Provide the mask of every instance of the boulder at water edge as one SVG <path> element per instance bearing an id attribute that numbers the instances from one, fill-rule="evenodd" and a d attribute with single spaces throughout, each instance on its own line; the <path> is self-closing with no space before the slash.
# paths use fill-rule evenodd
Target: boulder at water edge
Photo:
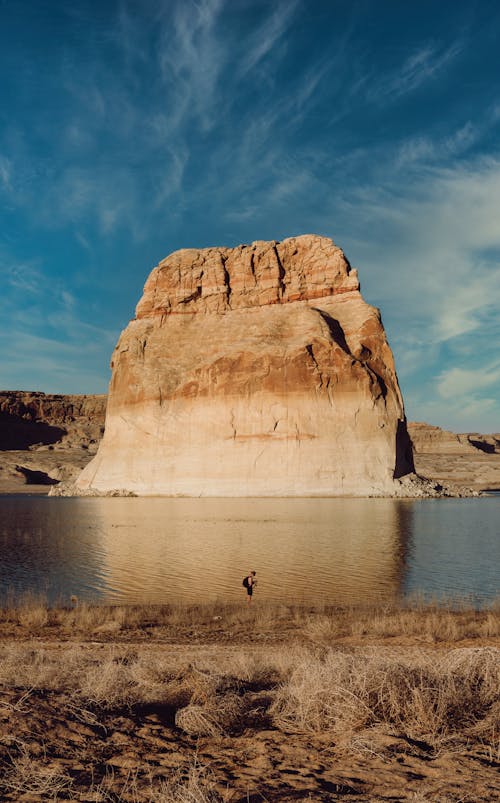
<path id="1" fill-rule="evenodd" d="M 396 485 L 395 478 L 413 470 L 413 460 L 394 363 L 378 310 L 363 301 L 357 276 L 340 249 L 328 238 L 310 235 L 231 248 L 182 249 L 166 257 L 150 274 L 134 318 L 123 332 L 114 352 L 104 437 L 97 454 L 78 479 L 77 486 L 84 493 L 92 489 L 101 493 L 119 489 L 141 495 L 238 496 L 393 495 Z"/>

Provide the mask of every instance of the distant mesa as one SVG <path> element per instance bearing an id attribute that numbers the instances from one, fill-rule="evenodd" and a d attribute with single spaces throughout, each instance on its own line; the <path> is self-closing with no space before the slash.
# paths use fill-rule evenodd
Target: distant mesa
<path id="1" fill-rule="evenodd" d="M 96 455 L 77 480 L 77 493 L 107 493 L 117 489 L 142 495 L 231 496 L 270 496 L 395 495 L 399 478 L 413 471 L 413 456 L 393 358 L 378 311 L 362 299 L 357 275 L 340 249 L 328 238 L 307 234 L 277 242 L 257 242 L 232 248 L 183 249 L 168 256 L 150 273 L 133 319 L 123 332 L 114 351 L 104 435 Z"/>
<path id="2" fill-rule="evenodd" d="M 419 472 L 425 476 L 434 478 L 448 487 L 467 487 L 476 491 L 482 491 L 486 489 L 500 489 L 500 434 L 461 433 L 457 434 L 425 423 L 409 422 L 408 427 L 413 446 L 415 462 Z"/>
<path id="3" fill-rule="evenodd" d="M 30 492 L 47 492 L 48 486 L 59 487 L 59 483 L 72 483 L 96 451 L 104 429 L 106 396 L 48 394 L 34 391 L 0 391 L 0 493 L 22 492 L 28 485 Z"/>
<path id="4" fill-rule="evenodd" d="M 13 450 L 21 450 L 57 444 L 68 446 L 84 444 L 88 446 L 100 440 L 104 427 L 107 395 L 73 395 L 49 394 L 33 391 L 0 391 L 0 451 Z"/>

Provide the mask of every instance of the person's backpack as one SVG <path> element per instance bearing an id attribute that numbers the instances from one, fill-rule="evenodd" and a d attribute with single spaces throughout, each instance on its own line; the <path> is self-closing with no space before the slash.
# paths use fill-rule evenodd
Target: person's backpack
<path id="1" fill-rule="evenodd" d="M 249 584 L 248 580 L 248 576 L 245 576 L 245 577 L 242 582 L 243 587 L 248 588 Z"/>

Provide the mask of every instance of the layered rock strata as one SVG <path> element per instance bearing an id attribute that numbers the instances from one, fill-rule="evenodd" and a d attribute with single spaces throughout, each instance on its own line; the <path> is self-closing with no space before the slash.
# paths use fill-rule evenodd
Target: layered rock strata
<path id="1" fill-rule="evenodd" d="M 396 477 L 413 470 L 412 456 L 394 363 L 378 310 L 365 303 L 360 293 L 357 274 L 331 240 L 316 236 L 302 236 L 278 242 L 258 242 L 233 248 L 184 249 L 171 254 L 150 273 L 134 318 L 122 334 L 114 352 L 104 436 L 96 456 L 77 480 L 79 490 L 105 492 L 118 488 L 143 495 L 234 496 L 341 495 L 391 495 Z"/>
<path id="2" fill-rule="evenodd" d="M 476 491 L 492 489 L 500 490 L 500 433 L 488 435 L 476 433 L 455 433 L 424 423 L 410 422 L 408 428 L 413 446 L 416 469 L 419 473 L 444 485 L 455 487 L 465 486 Z"/>
<path id="3" fill-rule="evenodd" d="M 90 446 L 99 442 L 103 432 L 107 399 L 106 395 L 75 395 L 49 394 L 33 391 L 0 391 L 0 452 L 9 449 L 19 450 L 41 446 L 53 445 L 58 448 L 84 444 Z"/>
<path id="4" fill-rule="evenodd" d="M 0 493 L 11 493 L 25 490 L 41 492 L 61 481 L 72 483 L 96 451 L 103 432 L 107 397 L 103 395 L 64 395 L 25 391 L 0 391 Z"/>

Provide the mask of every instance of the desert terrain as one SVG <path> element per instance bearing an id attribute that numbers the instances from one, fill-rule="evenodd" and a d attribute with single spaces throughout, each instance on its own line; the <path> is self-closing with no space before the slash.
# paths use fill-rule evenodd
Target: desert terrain
<path id="1" fill-rule="evenodd" d="M 500 434 L 462 433 L 458 434 L 424 423 L 409 423 L 408 429 L 412 443 L 416 471 L 421 475 L 452 487 L 467 486 L 476 491 L 500 490 Z"/>
<path id="2" fill-rule="evenodd" d="M 63 481 L 72 481 L 95 455 L 104 430 L 106 403 L 106 395 L 51 395 L 38 392 L 22 391 L 0 391 L 0 493 L 16 493 L 47 494 L 51 486 Z"/>
<path id="3" fill-rule="evenodd" d="M 480 612 L 428 609 L 351 609 L 260 604 L 257 597 L 252 606 L 242 605 L 91 607 L 74 600 L 69 608 L 49 609 L 40 599 L 0 611 L 0 798 L 7 801 L 125 801 L 165 803 L 238 803 L 276 801 L 405 801 L 437 803 L 495 801 L 500 796 L 500 652 L 500 619 L 498 608 Z"/>

